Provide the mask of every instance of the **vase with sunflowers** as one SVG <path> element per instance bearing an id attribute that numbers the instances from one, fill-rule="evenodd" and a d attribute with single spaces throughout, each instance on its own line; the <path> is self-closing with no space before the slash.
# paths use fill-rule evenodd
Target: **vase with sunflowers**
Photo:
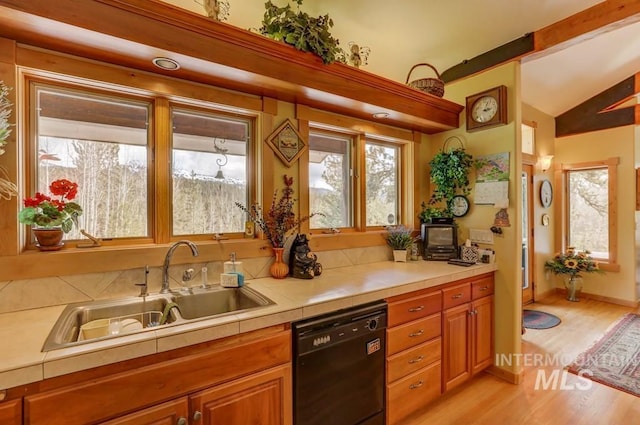
<path id="1" fill-rule="evenodd" d="M 293 191 L 292 187 L 293 183 L 293 177 L 284 176 L 284 180 L 285 188 L 282 189 L 282 194 L 278 198 L 278 190 L 274 191 L 270 207 L 267 211 L 263 211 L 262 207 L 258 204 L 252 204 L 248 208 L 237 202 L 234 204 L 248 215 L 249 220 L 255 223 L 258 228 L 271 245 L 275 256 L 275 261 L 270 268 L 270 272 L 273 277 L 278 279 L 286 277 L 289 272 L 289 267 L 283 260 L 283 251 L 287 235 L 294 229 L 299 228 L 300 225 L 319 213 L 313 213 L 307 216 L 296 218 L 293 209 L 295 200 L 292 197 Z"/>
<path id="2" fill-rule="evenodd" d="M 52 196 L 38 192 L 32 197 L 24 199 L 24 207 L 19 213 L 18 218 L 21 223 L 34 226 L 34 234 L 38 242 L 38 247 L 42 250 L 59 250 L 62 246 L 61 242 L 63 234 L 69 232 L 77 222 L 77 218 L 82 214 L 82 207 L 77 203 L 72 201 L 77 196 L 78 184 L 65 179 L 60 179 L 52 182 L 49 187 Z"/>
<path id="3" fill-rule="evenodd" d="M 582 288 L 582 273 L 603 273 L 598 264 L 590 255 L 590 251 L 587 250 L 579 251 L 572 247 L 568 247 L 566 252 L 556 254 L 554 258 L 545 262 L 545 269 L 550 271 L 557 275 L 563 275 L 565 279 L 565 286 L 567 290 L 567 300 L 576 302 L 579 301 L 578 296 Z"/>

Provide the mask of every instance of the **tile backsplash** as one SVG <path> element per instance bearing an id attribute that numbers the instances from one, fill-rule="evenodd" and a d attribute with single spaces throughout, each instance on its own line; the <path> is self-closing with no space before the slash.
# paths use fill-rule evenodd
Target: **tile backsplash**
<path id="1" fill-rule="evenodd" d="M 4 313 L 71 303 L 139 295 L 140 288 L 134 284 L 144 282 L 144 268 L 137 268 L 128 270 L 75 275 L 55 276 L 43 278 L 0 282 L 0 313 Z M 391 251 L 386 245 L 369 247 L 317 252 L 318 260 L 322 265 L 324 270 L 389 260 L 393 257 Z M 202 282 L 201 271 L 203 267 L 207 267 L 208 283 L 217 284 L 219 280 L 219 275 L 223 270 L 223 262 L 218 262 L 184 264 L 171 266 L 169 270 L 171 289 L 181 288 L 181 277 L 184 270 L 191 267 L 196 271 L 190 285 L 197 286 Z M 269 269 L 274 257 L 242 258 L 242 267 L 246 280 L 269 277 Z M 148 293 L 157 293 L 160 289 L 162 273 L 161 267 L 152 267 L 148 277 Z"/>

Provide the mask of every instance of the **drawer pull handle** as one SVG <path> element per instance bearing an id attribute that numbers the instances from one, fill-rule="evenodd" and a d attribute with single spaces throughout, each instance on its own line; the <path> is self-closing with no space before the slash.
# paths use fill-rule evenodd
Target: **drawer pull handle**
<path id="1" fill-rule="evenodd" d="M 408 310 L 410 313 L 422 311 L 424 308 L 424 306 L 422 305 L 419 306 L 410 308 Z"/>
<path id="2" fill-rule="evenodd" d="M 485 287 L 482 287 L 481 286 L 480 291 L 484 291 L 488 289 L 488 286 L 483 286 Z"/>
<path id="3" fill-rule="evenodd" d="M 422 329 L 418 330 L 420 331 L 414 332 L 409 334 L 409 337 L 416 337 L 420 336 L 424 334 L 424 330 Z"/>
<path id="4" fill-rule="evenodd" d="M 416 389 L 421 387 L 425 383 L 421 380 L 415 383 L 411 384 L 409 388 L 412 389 Z"/>
<path id="5" fill-rule="evenodd" d="M 424 360 L 424 356 L 422 355 L 421 355 L 417 357 L 410 360 L 409 359 L 409 364 L 413 364 L 418 363 Z"/>
<path id="6" fill-rule="evenodd" d="M 459 294 L 452 295 L 451 299 L 452 298 L 453 299 L 457 299 L 462 298 L 463 294 L 461 293 L 457 293 Z"/>

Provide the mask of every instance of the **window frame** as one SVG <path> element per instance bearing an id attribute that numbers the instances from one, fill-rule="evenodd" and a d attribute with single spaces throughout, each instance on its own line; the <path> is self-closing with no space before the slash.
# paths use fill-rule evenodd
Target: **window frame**
<path id="1" fill-rule="evenodd" d="M 575 163 L 562 163 L 555 170 L 555 186 L 562 189 L 559 191 L 560 199 L 556 204 L 554 213 L 557 217 L 561 217 L 561 231 L 556 233 L 556 246 L 560 247 L 561 251 L 566 251 L 569 245 L 569 201 L 568 172 L 575 171 L 598 169 L 606 169 L 608 173 L 608 192 L 609 196 L 608 209 L 608 230 L 609 234 L 608 243 L 608 247 L 609 259 L 597 259 L 600 265 L 600 268 L 606 271 L 619 271 L 620 267 L 618 263 L 618 237 L 617 202 L 611 200 L 617 199 L 618 166 L 620 161 L 618 157 L 614 157 L 604 160 Z"/>
<path id="2" fill-rule="evenodd" d="M 148 215 L 147 219 L 148 237 L 105 238 L 99 242 L 105 247 L 125 247 L 135 245 L 163 244 L 187 238 L 194 241 L 215 240 L 215 234 L 185 235 L 173 236 L 172 219 L 172 177 L 171 172 L 172 144 L 171 113 L 172 107 L 223 116 L 238 117 L 249 121 L 249 137 L 247 155 L 247 193 L 250 203 L 256 202 L 259 191 L 257 175 L 257 130 L 260 113 L 251 109 L 228 105 L 222 105 L 206 100 L 182 97 L 179 93 L 169 96 L 165 94 L 131 86 L 123 87 L 107 80 L 86 80 L 79 76 L 67 75 L 35 70 L 21 71 L 24 96 L 22 98 L 26 127 L 24 131 L 22 165 L 24 169 L 22 173 L 24 196 L 29 196 L 35 193 L 37 181 L 35 173 L 37 169 L 35 160 L 38 130 L 35 124 L 37 103 L 35 98 L 37 86 L 82 94 L 125 99 L 149 104 L 149 111 L 147 131 L 147 191 Z M 20 238 L 20 251 L 37 251 L 31 227 L 27 225 Z M 236 232 L 220 235 L 224 239 L 244 239 L 244 232 Z M 65 239 L 64 251 L 75 247 L 82 239 Z"/>

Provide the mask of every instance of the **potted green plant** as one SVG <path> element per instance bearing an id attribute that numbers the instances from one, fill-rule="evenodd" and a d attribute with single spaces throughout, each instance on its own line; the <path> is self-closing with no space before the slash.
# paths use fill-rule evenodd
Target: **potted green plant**
<path id="1" fill-rule="evenodd" d="M 346 63 L 346 54 L 343 49 L 339 47 L 339 40 L 333 37 L 330 32 L 330 28 L 333 27 L 333 21 L 328 15 L 313 17 L 304 12 L 300 11 L 299 6 L 303 4 L 303 0 L 293 0 L 298 6 L 298 12 L 294 11 L 289 3 L 283 7 L 278 7 L 269 0 L 265 4 L 266 9 L 263 18 L 262 25 L 259 30 L 261 34 L 277 41 L 282 41 L 304 52 L 312 52 L 321 58 L 326 65 L 336 61 Z"/>
<path id="2" fill-rule="evenodd" d="M 435 207 L 431 205 L 427 205 L 427 203 L 423 201 L 421 204 L 421 211 L 418 215 L 418 219 L 419 219 L 421 223 L 429 223 L 433 217 L 452 217 L 451 213 L 444 208 Z"/>
<path id="3" fill-rule="evenodd" d="M 452 202 L 453 198 L 456 194 L 460 193 L 466 196 L 471 192 L 469 173 L 474 164 L 472 156 L 465 151 L 463 147 L 447 151 L 441 151 L 437 153 L 429 163 L 430 167 L 430 177 L 435 187 L 429 202 L 430 205 L 435 205 L 444 201 L 444 206 L 443 210 L 450 218 L 452 215 Z"/>
<path id="4" fill-rule="evenodd" d="M 407 251 L 418 238 L 412 235 L 412 230 L 402 225 L 397 225 L 395 226 L 388 226 L 386 236 L 385 234 L 385 239 L 388 245 L 393 249 L 394 261 L 399 262 L 406 262 L 407 258 Z"/>

